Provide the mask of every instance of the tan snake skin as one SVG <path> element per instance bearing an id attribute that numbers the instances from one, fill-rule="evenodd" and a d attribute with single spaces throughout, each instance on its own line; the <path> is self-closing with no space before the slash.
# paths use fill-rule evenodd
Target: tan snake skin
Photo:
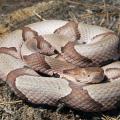
<path id="1" fill-rule="evenodd" d="M 117 107 L 120 100 L 120 62 L 113 59 L 115 58 L 119 58 L 119 39 L 116 34 L 112 31 L 102 27 L 69 21 L 55 20 L 45 20 L 45 21 L 34 23 L 26 26 L 22 29 L 17 30 L 7 34 L 0 37 L 0 78 L 6 82 L 11 88 L 21 99 L 29 101 L 36 104 L 47 104 L 52 106 L 56 106 L 61 103 L 63 103 L 67 106 L 76 109 L 89 112 L 97 112 L 109 110 Z M 107 64 L 111 61 L 116 61 L 109 64 Z"/>

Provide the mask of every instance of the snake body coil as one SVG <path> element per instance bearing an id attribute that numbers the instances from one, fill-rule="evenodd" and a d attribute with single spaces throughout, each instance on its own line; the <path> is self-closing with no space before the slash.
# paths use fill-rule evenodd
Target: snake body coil
<path id="1" fill-rule="evenodd" d="M 120 62 L 114 62 L 108 65 L 105 65 L 110 61 L 115 59 L 119 57 L 119 49 L 118 51 L 119 40 L 113 31 L 100 27 L 81 23 L 77 23 L 72 21 L 52 20 L 47 20 L 40 22 L 34 23 L 24 27 L 23 29 L 17 30 L 5 35 L 0 38 L 0 78 L 6 81 L 11 88 L 17 95 L 23 99 L 31 102 L 37 104 L 46 104 L 56 106 L 60 103 L 63 103 L 67 106 L 80 110 L 90 112 L 96 112 L 109 110 L 117 107 L 120 100 Z"/>

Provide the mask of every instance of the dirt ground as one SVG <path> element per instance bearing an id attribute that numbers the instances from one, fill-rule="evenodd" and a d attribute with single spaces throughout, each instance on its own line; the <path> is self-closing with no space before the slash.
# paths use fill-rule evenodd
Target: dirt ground
<path id="1" fill-rule="evenodd" d="M 40 21 L 43 19 L 56 19 L 71 20 L 75 20 L 83 22 L 90 24 L 94 24 L 107 27 L 108 28 L 114 30 L 118 35 L 120 32 L 120 0 L 84 0 L 51 0 L 0 0 L 0 35 L 14 30 L 20 28 L 21 28 L 25 25 L 38 21 Z M 23 102 L 12 92 L 7 84 L 1 80 L 0 83 L 0 120 L 119 120 L 120 118 L 120 108 L 114 110 L 101 113 L 87 113 L 80 111 L 76 111 L 69 108 L 64 107 L 60 109 L 59 108 L 61 107 L 53 108 L 54 107 L 49 107 L 35 106 L 28 103 Z"/>

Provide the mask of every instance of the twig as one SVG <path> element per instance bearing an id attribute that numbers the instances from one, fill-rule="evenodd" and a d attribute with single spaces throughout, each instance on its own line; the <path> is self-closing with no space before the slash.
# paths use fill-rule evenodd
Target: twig
<path id="1" fill-rule="evenodd" d="M 21 100 L 16 101 L 6 102 L 4 102 L 0 103 L 0 105 L 13 104 L 20 103 L 24 102 Z"/>
<path id="2" fill-rule="evenodd" d="M 105 21 L 105 16 L 106 16 L 105 14 L 100 23 L 100 27 Z"/>
<path id="3" fill-rule="evenodd" d="M 70 0 L 67 0 L 68 3 L 70 3 L 83 6 L 86 7 L 95 7 L 99 5 L 93 4 L 95 5 L 89 4 L 87 2 L 87 6 L 86 4 L 82 4 L 82 3 Z"/>
<path id="4" fill-rule="evenodd" d="M 69 13 L 69 14 L 72 20 L 76 22 L 77 24 L 78 22 L 78 21 L 74 13 L 70 12 Z"/>
<path id="5" fill-rule="evenodd" d="M 117 20 L 115 17 L 113 17 L 111 22 L 109 24 L 108 28 L 111 29 L 115 24 Z"/>
<path id="6" fill-rule="evenodd" d="M 85 14 L 80 16 L 80 17 L 85 18 L 90 17 L 94 15 L 98 15 L 101 16 L 107 14 L 105 13 L 96 13 L 94 14 Z M 109 15 L 114 15 L 116 13 L 112 12 L 114 13 L 109 13 Z"/>
<path id="7" fill-rule="evenodd" d="M 103 115 L 102 120 L 120 120 L 117 118 L 112 117 L 104 115 Z"/>
<path id="8" fill-rule="evenodd" d="M 44 21 L 45 19 L 34 10 L 33 12 L 40 20 Z"/>
<path id="9" fill-rule="evenodd" d="M 95 4 L 86 3 L 88 4 L 85 3 L 85 4 L 78 2 L 70 0 L 67 0 L 68 3 L 79 5 L 86 7 L 86 8 L 91 7 L 95 7 L 104 8 L 104 7 L 103 3 L 102 5 L 97 3 Z M 120 8 L 113 5 L 107 4 L 106 3 L 106 7 L 110 8 L 114 8 L 115 9 L 120 10 Z"/>
<path id="10" fill-rule="evenodd" d="M 106 13 L 107 24 L 108 22 L 109 24 L 109 14 L 107 9 L 105 0 L 103 0 L 104 6 L 104 10 Z"/>
<path id="11" fill-rule="evenodd" d="M 118 35 L 120 38 L 120 18 L 119 16 L 118 25 Z"/>

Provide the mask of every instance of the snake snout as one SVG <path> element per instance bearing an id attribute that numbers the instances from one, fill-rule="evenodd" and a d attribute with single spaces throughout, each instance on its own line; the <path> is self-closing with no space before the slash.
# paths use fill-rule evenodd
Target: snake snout
<path id="1" fill-rule="evenodd" d="M 91 79 L 90 83 L 99 83 L 103 81 L 104 79 L 104 74 L 102 73 L 94 73 L 90 75 L 92 76 Z"/>

